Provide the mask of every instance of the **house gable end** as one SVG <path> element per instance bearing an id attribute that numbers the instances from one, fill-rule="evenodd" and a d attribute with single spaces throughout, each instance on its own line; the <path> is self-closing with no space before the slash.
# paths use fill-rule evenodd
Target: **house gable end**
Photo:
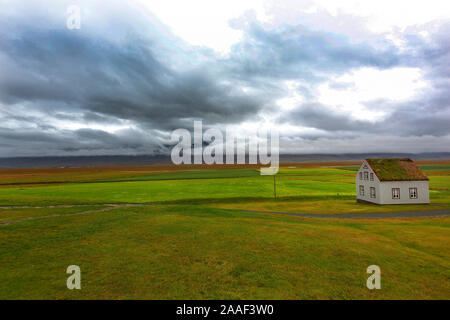
<path id="1" fill-rule="evenodd" d="M 371 167 L 369 163 L 365 160 L 364 159 L 356 175 L 356 180 L 359 181 L 368 181 L 380 182 L 380 180 L 376 173 L 375 172 Z M 368 174 L 368 179 L 366 180 L 364 178 L 364 172 L 367 172 Z M 363 177 L 363 179 L 361 180 L 360 177 L 360 173 L 362 173 Z M 373 175 L 373 180 L 370 179 L 371 175 L 372 173 Z"/>

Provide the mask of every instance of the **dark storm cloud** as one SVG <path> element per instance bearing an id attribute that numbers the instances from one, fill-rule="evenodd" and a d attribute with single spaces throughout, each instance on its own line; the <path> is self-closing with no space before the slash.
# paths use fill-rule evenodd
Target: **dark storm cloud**
<path id="1" fill-rule="evenodd" d="M 58 130 L 50 128 L 46 130 L 29 128 L 20 131 L 16 130 L 15 131 L 0 129 L 0 146 L 5 154 L 5 156 L 15 156 L 19 147 L 21 151 L 20 156 L 30 156 L 54 154 L 59 155 L 82 155 L 89 151 L 93 154 L 104 155 L 110 155 L 115 153 L 132 155 L 147 152 L 153 154 L 166 154 L 170 151 L 161 141 L 159 136 L 153 131 L 151 134 L 133 130 L 123 130 L 113 134 L 100 130 L 86 129 L 72 130 Z M 40 150 L 44 151 L 42 153 L 38 152 Z"/>
<path id="2" fill-rule="evenodd" d="M 53 115 L 55 119 L 66 121 L 75 121 L 90 124 L 94 123 L 103 124 L 121 124 L 120 120 L 114 117 L 111 117 L 96 113 L 87 111 L 88 112 L 78 113 L 79 114 L 73 113 L 57 113 Z"/>
<path id="3" fill-rule="evenodd" d="M 305 79 L 309 81 L 324 81 L 324 75 L 338 74 L 357 67 L 366 66 L 381 68 L 388 68 L 398 65 L 400 61 L 396 48 L 386 43 L 387 49 L 378 50 L 366 43 L 352 43 L 346 38 L 336 34 L 319 31 L 312 31 L 302 26 L 286 26 L 273 30 L 266 30 L 255 22 L 250 22 L 245 28 L 245 39 L 233 47 L 231 64 L 237 72 L 242 72 L 246 76 L 256 76 L 289 79 Z M 239 23 L 236 27 L 240 27 Z"/>
<path id="4" fill-rule="evenodd" d="M 166 151 L 167 136 L 154 130 L 170 131 L 176 128 L 192 126 L 192 119 L 202 119 L 206 125 L 230 123 L 238 123 L 250 117 L 255 117 L 259 110 L 265 107 L 270 96 L 275 94 L 266 89 L 263 95 L 258 93 L 246 94 L 234 83 L 222 75 L 218 66 L 203 64 L 210 59 L 200 57 L 205 50 L 197 50 L 193 56 L 180 51 L 180 47 L 167 45 L 155 30 L 149 37 L 146 33 L 140 33 L 138 26 L 148 30 L 146 25 L 126 24 L 118 25 L 114 15 L 110 17 L 110 23 L 115 29 L 113 36 L 86 25 L 80 30 L 69 30 L 65 28 L 65 14 L 60 21 L 61 25 L 54 29 L 51 16 L 38 27 L 33 12 L 28 12 L 23 16 L 0 20 L 0 60 L 2 67 L 0 78 L 0 100 L 2 124 L 15 123 L 14 137 L 5 133 L 1 137 L 9 147 L 1 150 L 3 156 L 33 152 L 40 154 L 56 154 L 68 152 L 94 154 L 106 152 L 117 153 L 150 153 Z M 93 124 L 108 125 L 119 125 L 125 122 L 137 129 L 131 134 L 84 130 L 78 131 L 50 125 L 55 121 L 84 123 L 88 127 Z M 119 12 L 132 22 L 136 15 L 134 11 Z M 180 66 L 176 59 L 193 59 Z M 52 147 L 42 147 L 50 142 Z M 55 135 L 55 140 L 47 140 Z M 151 25 L 155 29 L 159 26 Z"/>
<path id="5" fill-rule="evenodd" d="M 405 37 L 410 59 L 415 63 L 423 67 L 425 67 L 428 72 L 428 77 L 437 81 L 450 78 L 450 69 L 449 65 L 450 57 L 450 21 L 446 21 L 445 23 L 441 23 L 440 27 L 427 37 L 420 36 L 415 33 L 409 34 Z M 410 30 L 410 32 L 414 32 L 414 30 Z"/>
<path id="6" fill-rule="evenodd" d="M 288 123 L 322 130 L 322 137 L 329 137 L 332 131 L 336 140 L 351 134 L 355 136 L 362 135 L 410 137 L 432 136 L 437 137 L 445 137 L 450 135 L 450 63 L 450 23 L 444 23 L 436 32 L 425 38 L 414 33 L 405 35 L 405 52 L 399 56 L 400 66 L 420 67 L 427 82 L 427 88 L 419 94 L 408 100 L 401 102 L 391 101 L 387 99 L 374 101 L 368 101 L 361 103 L 371 110 L 385 110 L 389 111 L 387 116 L 378 121 L 355 119 L 347 112 L 338 111 L 330 106 L 326 106 L 319 103 L 309 102 L 298 105 L 297 108 L 279 117 L 280 123 Z M 329 87 L 342 90 L 354 86 L 350 83 L 340 83 L 330 82 Z M 448 146 L 443 145 L 442 150 L 447 150 Z M 407 30 L 407 32 L 415 32 L 416 30 Z"/>
<path id="7" fill-rule="evenodd" d="M 377 101 L 378 104 L 382 103 L 388 110 L 390 108 L 395 111 L 380 120 L 374 121 L 355 119 L 348 112 L 337 111 L 329 106 L 318 103 L 304 103 L 294 110 L 283 115 L 277 120 L 281 123 L 287 123 L 322 130 L 322 134 L 314 136 L 314 138 L 326 136 L 329 137 L 331 132 L 337 140 L 338 139 L 346 136 L 350 133 L 354 135 L 370 134 L 379 135 L 393 135 L 401 137 L 414 136 L 446 136 L 450 134 L 450 110 L 448 103 L 437 108 L 434 104 L 434 99 L 429 100 L 425 99 L 399 104 L 388 101 Z M 309 138 L 307 135 L 303 138 Z"/>
<path id="8" fill-rule="evenodd" d="M 139 122 L 162 128 L 168 123 L 175 125 L 174 120 L 192 117 L 203 118 L 205 122 L 216 123 L 235 122 L 254 114 L 265 104 L 262 98 L 245 95 L 232 85 L 220 83 L 217 75 L 209 74 L 202 69 L 192 70 L 183 72 L 171 70 L 155 57 L 150 44 L 130 36 L 127 45 L 119 47 L 64 30 L 50 32 L 45 35 L 31 31 L 23 31 L 20 38 L 5 38 L 0 47 L 9 59 L 9 70 L 20 69 L 20 73 L 13 73 L 11 78 L 2 77 L 0 84 L 0 100 L 6 104 L 26 102 L 35 102 L 35 108 L 46 108 L 47 101 L 64 103 L 63 111 L 75 111 L 80 110 Z"/>
<path id="9" fill-rule="evenodd" d="M 66 1 L 46 2 L 48 9 L 37 10 L 39 2 L 17 2 L 7 3 L 17 9 L 0 13 L 0 156 L 26 155 L 167 153 L 167 139 L 172 129 L 179 128 L 191 128 L 193 119 L 203 120 L 205 126 L 214 125 L 238 124 L 247 120 L 258 121 L 262 112 L 277 113 L 276 101 L 285 96 L 286 90 L 283 84 L 285 80 L 302 81 L 295 89 L 308 101 L 279 118 L 280 123 L 287 123 L 321 130 L 321 134 L 311 133 L 306 138 L 319 139 L 321 135 L 336 139 L 345 138 L 352 134 L 447 135 L 450 70 L 448 66 L 450 37 L 448 25 L 432 37 L 430 44 L 412 34 L 406 39 L 407 51 L 402 53 L 391 44 L 383 40 L 379 48 L 372 43 L 354 42 L 340 35 L 328 32 L 310 30 L 303 26 L 284 26 L 272 29 L 263 28 L 256 20 L 234 21 L 234 27 L 243 30 L 243 40 L 233 46 L 229 55 L 224 58 L 205 48 L 191 47 L 178 39 L 156 20 L 144 18 L 125 2 L 108 1 L 108 10 L 98 11 L 82 23 L 82 30 L 70 30 L 65 27 L 65 10 L 71 3 Z M 417 66 L 425 69 L 433 89 L 428 96 L 423 96 L 407 105 L 392 105 L 392 115 L 381 122 L 355 120 L 315 101 L 314 87 L 334 76 L 362 67 L 388 69 L 397 66 Z M 128 130 L 93 130 L 94 126 L 129 126 Z M 330 87 L 341 90 L 349 88 L 353 84 L 331 82 Z M 100 1 L 82 2 L 88 7 L 93 2 L 99 6 Z M 70 121 L 79 125 L 65 127 Z M 78 129 L 80 124 L 84 124 L 86 129 Z"/>
<path id="10" fill-rule="evenodd" d="M 305 103 L 298 108 L 281 116 L 279 120 L 281 123 L 286 122 L 296 125 L 319 129 L 325 131 L 364 131 L 371 128 L 372 126 L 369 121 L 353 120 L 346 114 L 337 112 L 329 107 L 319 103 Z"/>

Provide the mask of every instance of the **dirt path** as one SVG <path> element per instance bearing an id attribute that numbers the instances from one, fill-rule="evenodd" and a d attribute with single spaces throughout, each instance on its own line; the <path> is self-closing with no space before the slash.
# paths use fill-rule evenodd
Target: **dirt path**
<path id="1" fill-rule="evenodd" d="M 365 213 L 357 213 L 335 214 L 314 214 L 282 212 L 263 211 L 241 210 L 237 210 L 233 209 L 233 211 L 238 211 L 250 213 L 263 213 L 276 214 L 287 215 L 310 218 L 347 219 L 372 219 L 395 218 L 410 218 L 431 217 L 435 217 L 450 216 L 450 209 L 436 210 L 418 211 L 396 212 L 387 212 Z"/>
<path id="2" fill-rule="evenodd" d="M 43 219 L 55 217 L 66 216 L 83 215 L 91 213 L 96 213 L 114 210 L 115 209 L 127 207 L 143 207 L 154 206 L 150 204 L 107 204 L 105 208 L 102 208 L 72 213 L 62 214 L 55 214 L 44 216 L 23 218 L 21 219 L 4 221 L 0 221 L 0 226 L 3 226 L 11 224 L 16 223 L 32 220 Z M 93 206 L 91 205 L 56 205 L 58 206 L 35 207 L 31 206 L 13 207 L 0 207 L 0 209 L 26 208 L 67 208 L 87 206 Z"/>
<path id="3" fill-rule="evenodd" d="M 81 207 L 85 207 L 104 206 L 114 206 L 114 204 L 75 204 L 73 205 L 60 205 L 40 206 L 0 206 L 0 209 L 34 209 L 53 208 L 66 208 Z"/>
<path id="4" fill-rule="evenodd" d="M 258 213 L 277 214 L 311 218 L 346 219 L 372 219 L 395 218 L 409 218 L 432 217 L 450 216 L 450 209 L 421 211 L 393 212 L 360 213 L 334 214 L 314 214 L 298 213 L 284 212 L 262 211 L 227 209 L 233 211 L 237 211 L 249 213 Z M 127 207 L 146 207 L 155 206 L 152 204 L 104 204 L 102 208 L 71 213 L 63 214 L 54 214 L 45 216 L 33 217 L 4 221 L 0 221 L 0 226 L 2 226 L 32 220 L 43 219 L 55 217 L 81 215 L 110 211 L 115 209 Z M 0 209 L 41 208 L 62 208 L 83 207 L 94 206 L 92 205 L 55 205 L 53 206 L 6 206 L 0 207 Z"/>

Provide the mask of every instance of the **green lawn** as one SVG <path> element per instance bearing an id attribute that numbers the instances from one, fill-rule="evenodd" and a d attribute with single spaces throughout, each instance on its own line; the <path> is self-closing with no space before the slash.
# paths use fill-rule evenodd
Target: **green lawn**
<path id="1" fill-rule="evenodd" d="M 0 188 L 0 205 L 56 204 L 79 203 L 86 204 L 121 203 L 139 203 L 222 198 L 268 198 L 273 197 L 273 177 L 254 175 L 256 176 L 241 177 L 242 172 L 238 170 L 226 170 L 229 178 L 222 177 L 213 180 L 208 173 L 199 172 L 199 179 L 185 179 L 175 180 L 167 179 L 152 181 L 140 181 L 89 183 L 77 183 L 35 186 L 28 186 L 9 188 Z M 277 183 L 278 191 L 281 196 L 299 196 L 303 197 L 316 196 L 327 196 L 346 195 L 350 196 L 354 194 L 354 186 L 351 182 L 352 178 L 347 182 L 323 181 L 329 178 L 334 180 L 341 176 L 343 180 L 346 176 L 331 175 L 327 176 L 323 174 L 319 176 L 313 175 L 308 176 L 304 175 L 298 178 L 294 175 L 290 176 L 281 176 Z M 171 178 L 174 174 L 168 174 Z M 190 176 L 194 172 L 189 172 Z M 329 169 L 336 171 L 341 170 Z"/>
<path id="2" fill-rule="evenodd" d="M 18 208 L 4 209 L 0 209 L 0 222 L 5 221 L 17 220 L 31 218 L 47 216 L 54 215 L 59 215 L 70 214 L 103 208 L 102 206 L 83 206 L 79 207 L 75 207 L 67 208 L 62 207 L 52 208 Z"/>
<path id="3" fill-rule="evenodd" d="M 450 208 L 450 177 L 446 175 L 430 175 L 431 201 L 440 205 L 382 206 L 355 203 L 354 171 L 335 168 L 282 168 L 276 178 L 278 198 L 273 200 L 273 177 L 259 176 L 257 171 L 244 169 L 185 171 L 135 174 L 135 181 L 18 186 L 0 188 L 0 206 L 27 205 L 41 208 L 0 208 L 0 299 L 308 299 L 450 299 L 450 217 L 442 218 L 367 220 L 309 219 L 271 214 L 245 213 L 241 210 L 259 210 L 316 213 L 333 213 L 426 210 Z M 82 273 L 82 290 L 72 292 L 66 288 L 66 267 L 73 264 L 80 265 Z M 379 265 L 382 273 L 382 290 L 371 291 L 366 288 L 366 268 L 373 264 Z M 145 207 L 111 208 L 104 204 L 138 203 L 154 205 Z M 45 207 L 45 205 L 85 205 L 78 207 Z M 8 225 L 1 225 L 1 221 L 21 220 Z M 117 179 L 122 179 L 119 175 L 107 173 Z M 38 217 L 46 219 L 20 220 Z M 123 174 L 128 181 L 131 175 Z"/>
<path id="4" fill-rule="evenodd" d="M 159 206 L 155 207 L 119 209 L 103 213 L 29 221 L 3 227 L 0 233 L 0 299 L 7 299 L 221 299 L 413 299 L 449 299 L 450 253 L 447 249 L 450 245 L 449 218 L 431 219 L 367 221 L 312 220 L 266 214 L 252 214 L 195 206 Z M 72 292 L 65 287 L 66 279 L 65 269 L 72 264 L 79 265 L 82 273 L 82 290 Z M 382 273 L 382 290 L 371 291 L 366 288 L 366 267 L 373 264 L 380 266 Z"/>
<path id="5" fill-rule="evenodd" d="M 0 188 L 0 205 L 36 205 L 81 204 L 138 203 L 232 203 L 249 209 L 253 206 L 261 207 L 261 203 L 269 203 L 273 206 L 283 208 L 292 204 L 294 212 L 297 208 L 319 213 L 326 211 L 330 213 L 340 213 L 348 211 L 360 211 L 364 212 L 379 211 L 379 207 L 371 205 L 358 205 L 354 204 L 355 195 L 354 172 L 335 168 L 291 169 L 281 168 L 276 180 L 278 201 L 273 203 L 273 178 L 269 176 L 259 176 L 257 171 L 237 169 L 217 170 L 205 170 L 154 174 L 155 180 L 147 180 L 146 173 L 135 179 L 139 181 L 84 183 L 76 183 Z M 432 202 L 450 206 L 450 176 L 430 176 L 430 194 Z M 383 210 L 390 211 L 394 210 L 439 209 L 438 206 L 385 206 Z M 314 205 L 308 205 L 312 200 Z M 178 180 L 173 176 L 180 176 Z"/>

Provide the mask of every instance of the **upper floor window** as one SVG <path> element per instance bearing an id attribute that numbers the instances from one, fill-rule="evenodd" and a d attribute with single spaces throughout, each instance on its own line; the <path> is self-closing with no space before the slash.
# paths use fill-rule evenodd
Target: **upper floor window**
<path id="1" fill-rule="evenodd" d="M 364 187 L 365 186 L 361 185 L 360 184 L 359 189 L 360 196 L 364 196 Z"/>
<path id="2" fill-rule="evenodd" d="M 375 187 L 370 187 L 370 198 L 376 198 L 376 192 Z"/>
<path id="3" fill-rule="evenodd" d="M 392 199 L 400 199 L 400 189 L 398 188 L 392 188 Z"/>
<path id="4" fill-rule="evenodd" d="M 364 173 L 364 180 L 368 180 L 369 179 L 368 176 L 369 178 L 368 173 L 366 170 Z"/>
<path id="5" fill-rule="evenodd" d="M 409 195 L 410 199 L 417 199 L 418 197 L 417 188 L 409 188 Z"/>
<path id="6" fill-rule="evenodd" d="M 370 181 L 374 181 L 374 173 L 370 173 Z"/>
<path id="7" fill-rule="evenodd" d="M 361 172 L 359 172 L 359 179 L 362 180 L 363 178 L 363 173 Z"/>

